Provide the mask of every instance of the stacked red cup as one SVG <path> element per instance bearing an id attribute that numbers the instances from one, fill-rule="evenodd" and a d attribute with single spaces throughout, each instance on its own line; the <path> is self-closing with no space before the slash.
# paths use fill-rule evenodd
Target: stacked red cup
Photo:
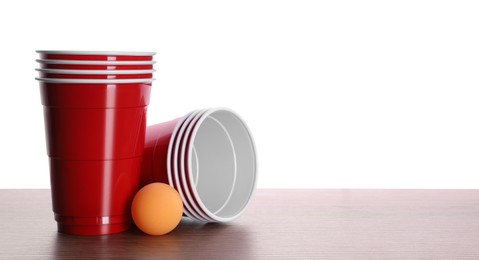
<path id="1" fill-rule="evenodd" d="M 139 187 L 141 164 L 144 149 L 147 107 L 149 103 L 153 69 L 153 52 L 106 52 L 84 51 L 36 51 L 40 54 L 39 65 L 39 80 L 44 114 L 48 155 L 50 159 L 50 169 L 53 209 L 59 232 L 84 235 L 95 235 L 117 233 L 128 229 L 131 223 L 130 210 L 131 201 Z"/>

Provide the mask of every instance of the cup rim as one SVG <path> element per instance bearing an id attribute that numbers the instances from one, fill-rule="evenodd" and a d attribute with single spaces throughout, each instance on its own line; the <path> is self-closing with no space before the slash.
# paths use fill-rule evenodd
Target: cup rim
<path id="1" fill-rule="evenodd" d="M 154 78 L 134 79 L 68 79 L 48 78 L 44 78 L 36 77 L 35 79 L 41 82 L 48 83 L 78 84 L 111 84 L 132 83 L 150 83 L 154 81 L 155 80 Z"/>
<path id="2" fill-rule="evenodd" d="M 156 63 L 156 61 L 113 61 L 83 60 L 62 60 L 42 59 L 36 59 L 36 62 L 45 64 L 76 65 L 152 65 Z"/>
<path id="3" fill-rule="evenodd" d="M 245 129 L 249 137 L 250 144 L 252 148 L 254 155 L 254 175 L 250 193 L 248 199 L 241 210 L 235 215 L 230 217 L 222 217 L 210 211 L 203 203 L 196 189 L 193 189 L 194 196 L 199 198 L 198 202 L 206 215 L 214 220 L 218 222 L 228 222 L 233 220 L 239 217 L 243 214 L 250 204 L 255 193 L 258 179 L 258 170 L 257 149 L 253 137 L 249 128 L 246 124 L 244 120 L 235 112 L 231 109 L 223 107 L 209 108 L 200 118 L 197 122 L 193 129 L 191 133 L 191 137 L 189 141 L 190 145 L 187 151 L 187 166 L 190 170 L 192 168 L 192 164 L 191 160 L 192 156 L 192 150 L 195 139 L 199 129 L 204 121 L 212 114 L 219 111 L 225 111 L 235 116 L 241 123 Z M 187 176 L 190 182 L 192 182 L 192 176 Z"/>
<path id="4" fill-rule="evenodd" d="M 180 189 L 176 187 L 175 177 L 173 172 L 174 166 L 171 161 L 175 158 L 173 154 L 173 147 L 176 140 L 177 135 L 181 127 L 189 117 L 192 114 L 197 110 L 193 110 L 182 117 L 178 120 L 173 130 L 168 143 L 167 156 L 167 176 L 169 185 L 176 190 L 177 190 L 181 197 L 184 204 L 184 209 L 185 213 L 188 217 L 196 219 L 194 214 L 190 213 L 190 208 L 186 204 L 187 202 L 182 193 Z"/>
<path id="5" fill-rule="evenodd" d="M 73 70 L 51 69 L 47 69 L 37 68 L 34 70 L 41 72 L 55 74 L 65 74 L 86 75 L 93 74 L 106 75 L 110 75 L 129 74 L 151 74 L 155 72 L 157 70 Z"/>
<path id="6" fill-rule="evenodd" d="M 196 205 L 192 199 L 191 195 L 189 193 L 182 184 L 181 175 L 181 165 L 183 164 L 180 159 L 180 145 L 183 141 L 185 137 L 185 129 L 198 117 L 202 114 L 203 110 L 195 110 L 187 117 L 177 133 L 175 142 L 173 150 L 173 159 L 174 163 L 173 168 L 176 173 L 173 177 L 173 182 L 176 183 L 177 190 L 179 191 L 184 200 L 185 206 L 189 208 L 189 212 L 193 215 L 192 217 L 200 221 L 208 222 L 209 220 Z"/>
<path id="7" fill-rule="evenodd" d="M 87 51 L 67 50 L 38 50 L 35 52 L 42 54 L 49 54 L 70 55 L 90 55 L 109 56 L 153 56 L 157 53 L 155 52 L 141 52 L 119 51 Z"/>

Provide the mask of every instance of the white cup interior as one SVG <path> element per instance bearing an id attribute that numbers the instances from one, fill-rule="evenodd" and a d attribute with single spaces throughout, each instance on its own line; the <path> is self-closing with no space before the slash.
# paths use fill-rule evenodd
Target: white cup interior
<path id="1" fill-rule="evenodd" d="M 192 164 L 191 175 L 193 179 L 193 185 L 196 189 L 197 186 L 199 173 L 199 165 L 197 153 L 195 148 L 193 145 L 192 152 Z"/>
<path id="2" fill-rule="evenodd" d="M 188 153 L 188 167 L 191 173 L 189 177 L 191 182 L 196 184 L 196 195 L 208 215 L 219 221 L 228 221 L 237 217 L 243 212 L 250 200 L 255 188 L 256 180 L 256 154 L 252 137 L 244 122 L 232 111 L 225 109 L 211 109 L 203 116 L 195 127 L 191 139 L 193 146 L 190 146 Z M 193 179 L 196 174 L 197 180 Z M 195 156 L 193 153 L 194 146 Z"/>

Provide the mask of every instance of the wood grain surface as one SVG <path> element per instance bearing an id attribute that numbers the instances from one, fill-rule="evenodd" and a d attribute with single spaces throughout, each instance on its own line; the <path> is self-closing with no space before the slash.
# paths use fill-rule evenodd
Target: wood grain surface
<path id="1" fill-rule="evenodd" d="M 479 191 L 475 190 L 258 190 L 251 206 L 241 218 L 229 224 L 200 224 L 184 218 L 177 229 L 165 236 L 148 236 L 133 228 L 126 232 L 113 235 L 88 237 L 74 236 L 57 233 L 51 206 L 49 190 L 0 190 L 0 259 L 86 259 L 90 258 L 105 259 L 145 259 L 296 259 L 479 259 Z"/>

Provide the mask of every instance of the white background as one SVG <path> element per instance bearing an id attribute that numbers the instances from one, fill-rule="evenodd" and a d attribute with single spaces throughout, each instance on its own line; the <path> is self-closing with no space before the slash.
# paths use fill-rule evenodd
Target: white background
<path id="1" fill-rule="evenodd" d="M 0 123 L 0 188 L 49 188 L 49 174 L 45 145 L 42 110 L 35 70 L 36 49 L 156 51 L 157 70 L 148 118 L 150 125 L 180 116 L 196 108 L 224 106 L 234 109 L 247 121 L 254 135 L 259 154 L 260 168 L 259 188 L 479 188 L 479 6 L 473 1 L 261 1 L 104 1 L 0 1 Z"/>

